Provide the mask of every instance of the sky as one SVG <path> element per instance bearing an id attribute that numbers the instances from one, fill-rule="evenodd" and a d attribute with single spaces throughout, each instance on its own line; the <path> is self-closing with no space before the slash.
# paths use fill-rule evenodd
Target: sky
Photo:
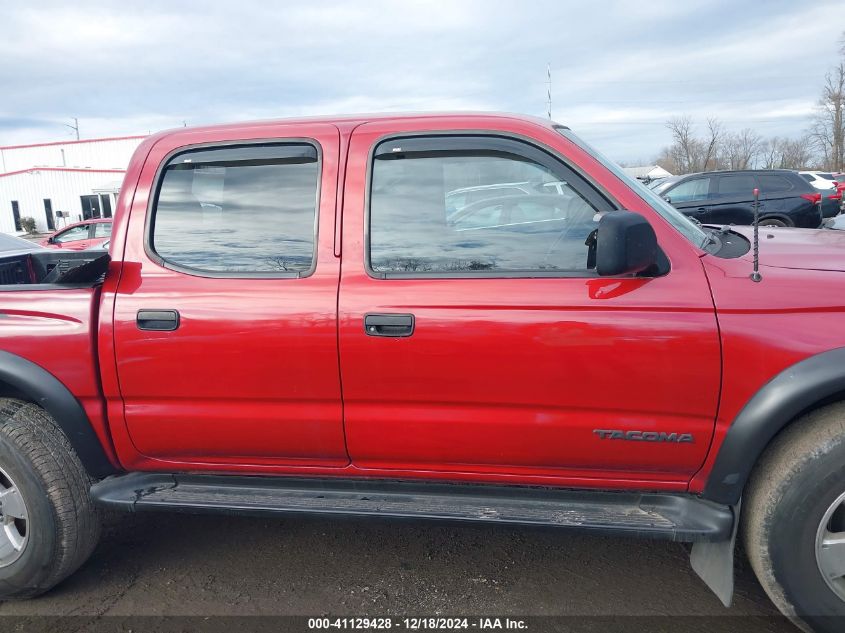
<path id="1" fill-rule="evenodd" d="M 684 113 L 703 126 L 707 117 L 717 116 L 729 131 L 750 127 L 765 136 L 798 136 L 807 128 L 827 70 L 835 64 L 845 23 L 842 0 L 799 2 L 792 0 L 741 1 L 651 0 L 646 1 L 486 0 L 223 1 L 65 2 L 0 0 L 0 146 L 75 138 L 68 124 L 78 117 L 81 138 L 143 134 L 177 126 L 293 116 L 392 111 L 505 111 L 547 116 L 547 63 L 552 72 L 552 115 L 615 160 L 631 164 L 650 162 L 671 140 L 664 122 Z"/>

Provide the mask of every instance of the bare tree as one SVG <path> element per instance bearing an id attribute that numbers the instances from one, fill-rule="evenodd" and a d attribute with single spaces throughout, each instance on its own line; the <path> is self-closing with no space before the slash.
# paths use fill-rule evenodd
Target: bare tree
<path id="1" fill-rule="evenodd" d="M 739 132 L 725 135 L 721 149 L 721 165 L 728 169 L 751 169 L 755 167 L 758 159 L 761 155 L 765 145 L 761 135 L 749 128 L 745 128 Z"/>
<path id="2" fill-rule="evenodd" d="M 813 140 L 807 135 L 792 139 L 777 137 L 773 137 L 763 143 L 760 152 L 760 166 L 769 169 L 802 169 L 812 167 L 814 162 Z"/>
<path id="3" fill-rule="evenodd" d="M 707 134 L 703 137 L 695 137 L 693 121 L 688 115 L 671 118 L 666 124 L 667 128 L 671 131 L 673 142 L 671 146 L 664 151 L 663 162 L 673 164 L 676 173 L 688 173 L 708 170 L 716 168 L 718 151 L 724 133 L 721 125 L 717 119 L 711 117 L 707 122 Z"/>
<path id="4" fill-rule="evenodd" d="M 843 34 L 842 45 L 840 50 L 842 57 L 836 67 L 827 73 L 825 82 L 810 131 L 810 134 L 815 146 L 823 158 L 825 168 L 832 171 L 840 171 L 845 170 L 845 34 Z"/>

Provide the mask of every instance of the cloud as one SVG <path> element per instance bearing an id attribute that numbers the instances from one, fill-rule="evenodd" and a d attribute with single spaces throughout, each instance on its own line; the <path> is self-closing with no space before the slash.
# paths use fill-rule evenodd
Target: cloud
<path id="1" fill-rule="evenodd" d="M 707 2 L 562 2 L 558 0 L 453 0 L 265 2 L 242 0 L 236 3 L 207 0 L 151 1 L 140 3 L 107 2 L 7 4 L 0 27 L 0 144 L 54 140 L 73 134 L 63 124 L 78 116 L 83 135 L 132 134 L 181 125 L 298 115 L 407 110 L 502 110 L 544 115 L 546 63 L 551 63 L 553 75 L 553 115 L 620 160 L 654 155 L 669 139 L 663 124 L 668 117 L 686 112 L 698 119 L 718 115 L 730 128 L 759 127 L 762 133 L 797 134 L 806 127 L 826 68 L 835 61 L 840 27 L 830 18 L 839 3 L 822 1 L 805 6 L 784 0 L 768 1 L 763 9 L 722 0 Z"/>

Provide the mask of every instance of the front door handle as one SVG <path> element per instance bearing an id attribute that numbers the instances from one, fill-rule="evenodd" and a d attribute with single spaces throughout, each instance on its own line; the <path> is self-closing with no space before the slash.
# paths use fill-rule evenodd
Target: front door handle
<path id="1" fill-rule="evenodd" d="M 136 320 L 137 328 L 141 330 L 154 331 L 174 331 L 179 327 L 180 319 L 179 312 L 174 310 L 138 310 Z"/>
<path id="2" fill-rule="evenodd" d="M 415 323 L 414 315 L 410 314 L 367 314 L 364 319 L 365 333 L 370 336 L 387 337 L 408 337 L 412 335 L 414 331 Z"/>

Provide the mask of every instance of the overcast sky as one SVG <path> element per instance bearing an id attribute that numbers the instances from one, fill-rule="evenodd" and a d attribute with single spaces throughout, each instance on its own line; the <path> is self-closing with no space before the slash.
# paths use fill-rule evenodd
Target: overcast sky
<path id="1" fill-rule="evenodd" d="M 769 0 L 762 2 L 667 0 L 614 1 L 508 0 L 297 1 L 199 0 L 85 3 L 0 1 L 0 145 L 70 139 L 74 133 L 63 125 L 78 116 L 82 137 L 140 134 L 176 126 L 297 115 L 409 110 L 499 110 L 546 115 L 546 63 L 552 63 L 554 119 L 569 126 L 618 161 L 650 161 L 670 139 L 663 123 L 673 115 L 687 113 L 702 123 L 708 115 L 718 116 L 729 130 L 752 127 L 764 135 L 799 135 L 807 126 L 826 71 L 837 59 L 838 39 L 845 28 L 842 0 Z"/>

